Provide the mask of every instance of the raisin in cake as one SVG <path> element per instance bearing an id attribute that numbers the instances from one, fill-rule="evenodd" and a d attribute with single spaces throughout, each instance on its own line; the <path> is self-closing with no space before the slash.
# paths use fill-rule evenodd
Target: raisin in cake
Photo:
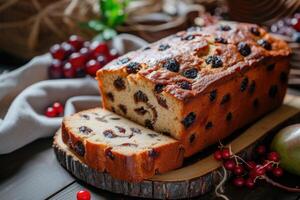
<path id="1" fill-rule="evenodd" d="M 96 74 L 103 99 L 103 106 L 107 109 L 122 115 L 147 127 L 162 133 L 167 133 L 181 141 L 185 148 L 185 156 L 189 156 L 227 136 L 235 130 L 257 119 L 280 105 L 286 92 L 289 69 L 289 60 L 290 50 L 285 42 L 270 35 L 263 29 L 253 24 L 229 23 L 213 25 L 203 28 L 192 28 L 170 36 L 139 50 L 131 52 L 108 64 Z"/>
<path id="2" fill-rule="evenodd" d="M 130 181 L 139 181 L 151 177 L 157 173 L 162 173 L 176 168 L 181 166 L 183 160 L 184 150 L 179 142 L 169 137 L 157 133 L 134 123 L 122 117 L 101 108 L 97 108 L 77 113 L 77 114 L 64 118 L 62 125 L 62 136 L 63 140 L 76 154 L 82 158 L 87 165 L 99 171 L 105 171 L 115 178 Z"/>

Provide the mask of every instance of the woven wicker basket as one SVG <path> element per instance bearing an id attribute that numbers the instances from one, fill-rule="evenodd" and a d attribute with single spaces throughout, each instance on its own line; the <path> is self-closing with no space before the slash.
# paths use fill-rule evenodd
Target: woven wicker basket
<path id="1" fill-rule="evenodd" d="M 13 0 L 0 0 L 0 49 L 19 57 L 24 58 L 30 58 L 36 55 L 46 52 L 51 45 L 64 40 L 71 34 L 79 34 L 85 37 L 90 37 L 92 33 L 79 28 L 78 23 L 96 16 L 97 10 L 97 5 L 95 0 Z"/>

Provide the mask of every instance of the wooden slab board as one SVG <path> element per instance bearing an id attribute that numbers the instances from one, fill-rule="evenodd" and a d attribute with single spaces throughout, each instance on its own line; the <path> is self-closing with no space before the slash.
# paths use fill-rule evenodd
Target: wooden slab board
<path id="1" fill-rule="evenodd" d="M 200 154 L 198 159 L 193 158 L 194 162 L 190 162 L 179 169 L 171 171 L 167 173 L 155 176 L 149 180 L 145 180 L 139 183 L 132 183 L 114 179 L 107 173 L 99 172 L 90 168 L 71 151 L 63 142 L 61 138 L 61 132 L 59 129 L 54 138 L 53 147 L 58 160 L 69 172 L 79 179 L 97 188 L 125 195 L 139 197 L 161 199 L 175 199 L 195 197 L 211 191 L 220 181 L 223 173 L 219 162 L 215 161 L 212 154 L 204 157 Z M 300 122 L 300 97 L 287 95 L 283 105 L 276 110 L 261 119 L 239 134 L 227 144 L 231 146 L 233 153 L 237 154 L 244 158 L 249 158 L 257 143 L 261 142 L 268 134 L 278 129 L 292 120 Z"/>

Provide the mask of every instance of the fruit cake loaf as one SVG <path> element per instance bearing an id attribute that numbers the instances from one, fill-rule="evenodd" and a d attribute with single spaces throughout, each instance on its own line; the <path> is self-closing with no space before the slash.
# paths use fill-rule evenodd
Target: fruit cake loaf
<path id="1" fill-rule="evenodd" d="M 157 173 L 162 173 L 180 167 L 182 163 L 184 155 L 184 150 L 179 142 L 169 137 L 154 132 L 113 113 L 103 109 L 98 108 L 80 112 L 71 116 L 64 118 L 62 125 L 62 136 L 64 143 L 68 145 L 87 165 L 101 172 L 105 171 L 115 178 L 122 180 L 137 182 L 153 176 Z"/>
<path id="2" fill-rule="evenodd" d="M 189 156 L 227 136 L 235 130 L 257 119 L 280 105 L 286 92 L 289 69 L 289 60 L 290 50 L 285 42 L 273 37 L 257 25 L 241 23 L 215 24 L 204 28 L 192 28 L 170 36 L 139 50 L 129 53 L 110 63 L 96 73 L 103 99 L 103 106 L 108 109 L 159 132 L 168 134 L 181 141 L 185 148 L 185 156 Z"/>

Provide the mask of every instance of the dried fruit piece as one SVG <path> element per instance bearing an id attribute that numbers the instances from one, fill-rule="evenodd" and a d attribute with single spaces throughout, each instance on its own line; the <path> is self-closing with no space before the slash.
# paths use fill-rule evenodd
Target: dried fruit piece
<path id="1" fill-rule="evenodd" d="M 186 128 L 190 127 L 192 125 L 196 118 L 196 114 L 193 112 L 189 113 L 181 122 L 184 126 Z"/>
<path id="2" fill-rule="evenodd" d="M 209 98 L 212 103 L 217 97 L 217 90 L 212 90 L 209 95 Z"/>
<path id="3" fill-rule="evenodd" d="M 83 157 L 85 154 L 85 148 L 82 142 L 81 141 L 77 141 L 74 146 L 74 150 L 79 156 Z"/>
<path id="4" fill-rule="evenodd" d="M 159 46 L 158 50 L 161 51 L 163 51 L 171 47 L 169 46 L 171 45 L 166 44 L 163 44 L 159 45 Z"/>
<path id="5" fill-rule="evenodd" d="M 246 56 L 250 55 L 251 53 L 251 49 L 249 45 L 248 44 L 244 42 L 240 42 L 238 45 L 238 51 L 239 51 L 241 55 Z"/>
<path id="6" fill-rule="evenodd" d="M 223 25 L 225 24 L 221 25 L 220 25 L 219 29 L 223 31 L 227 31 L 231 30 L 231 27 L 228 25 Z"/>
<path id="7" fill-rule="evenodd" d="M 125 64 L 129 62 L 130 60 L 130 58 L 126 57 L 119 59 L 117 62 L 117 64 L 121 65 L 119 64 Z"/>
<path id="8" fill-rule="evenodd" d="M 255 100 L 254 98 L 253 105 L 255 108 L 259 107 L 259 100 L 256 98 Z"/>
<path id="9" fill-rule="evenodd" d="M 167 59 L 163 65 L 163 67 L 170 71 L 175 72 L 179 72 L 180 65 L 175 59 L 171 58 Z"/>
<path id="10" fill-rule="evenodd" d="M 177 83 L 180 87 L 181 88 L 185 90 L 191 90 L 192 88 L 191 82 L 190 84 L 188 81 L 182 81 Z"/>
<path id="11" fill-rule="evenodd" d="M 267 71 L 272 71 L 274 69 L 276 64 L 274 63 L 267 65 Z"/>
<path id="12" fill-rule="evenodd" d="M 136 128 L 133 127 L 129 129 L 132 131 L 132 133 L 141 134 L 141 130 L 137 128 Z"/>
<path id="13" fill-rule="evenodd" d="M 115 128 L 117 128 L 120 133 L 125 134 L 126 133 L 126 129 L 122 127 L 118 126 L 115 126 Z"/>
<path id="14" fill-rule="evenodd" d="M 116 159 L 115 158 L 115 156 L 114 156 L 112 151 L 112 147 L 110 147 L 105 150 L 105 155 L 112 160 Z"/>
<path id="15" fill-rule="evenodd" d="M 222 67 L 223 63 L 223 62 L 220 56 L 214 55 L 210 56 L 208 56 L 205 61 L 207 64 L 211 64 L 212 68 L 217 68 Z"/>
<path id="16" fill-rule="evenodd" d="M 288 76 L 286 72 L 281 72 L 280 75 L 280 81 L 283 83 L 287 83 L 288 79 Z"/>
<path id="17" fill-rule="evenodd" d="M 196 78 L 198 74 L 198 70 L 195 68 L 192 68 L 188 69 L 183 72 L 183 76 L 187 78 L 192 79 Z"/>
<path id="18" fill-rule="evenodd" d="M 271 85 L 271 86 L 268 93 L 271 98 L 273 98 L 277 95 L 278 91 L 278 89 L 277 85 Z"/>
<path id="19" fill-rule="evenodd" d="M 227 44 L 228 43 L 226 39 L 222 37 L 216 37 L 215 40 L 216 44 L 217 43 Z"/>
<path id="20" fill-rule="evenodd" d="M 251 33 L 256 36 L 260 36 L 260 32 L 258 27 L 251 27 L 250 30 Z"/>
<path id="21" fill-rule="evenodd" d="M 232 119 L 232 113 L 230 111 L 226 116 L 226 121 L 231 121 Z"/>
<path id="22" fill-rule="evenodd" d="M 242 81 L 241 83 L 240 90 L 242 92 L 246 90 L 247 89 L 249 80 L 248 77 L 245 77 Z"/>
<path id="23" fill-rule="evenodd" d="M 161 93 L 163 91 L 164 85 L 160 84 L 156 84 L 154 90 L 156 93 Z"/>
<path id="24" fill-rule="evenodd" d="M 148 152 L 149 157 L 153 158 L 157 158 L 159 155 L 159 154 L 156 150 L 152 149 L 149 151 Z"/>
<path id="25" fill-rule="evenodd" d="M 187 40 L 188 41 L 193 39 L 196 37 L 193 35 L 187 35 L 183 37 L 182 36 L 181 40 Z"/>
<path id="26" fill-rule="evenodd" d="M 153 127 L 153 124 L 151 120 L 147 119 L 146 119 L 144 123 L 145 123 L 145 127 L 151 129 L 152 131 Z"/>
<path id="27" fill-rule="evenodd" d="M 114 96 L 111 92 L 107 92 L 109 93 L 106 93 L 106 95 L 108 98 L 109 99 L 113 102 L 114 100 Z"/>
<path id="28" fill-rule="evenodd" d="M 108 138 L 115 138 L 119 136 L 117 135 L 112 131 L 114 130 L 109 130 L 111 129 L 103 131 L 103 135 Z"/>
<path id="29" fill-rule="evenodd" d="M 261 39 L 257 41 L 257 45 L 258 44 L 263 47 L 267 50 L 271 50 L 272 49 L 272 45 L 266 40 L 265 39 Z"/>
<path id="30" fill-rule="evenodd" d="M 85 135 L 87 135 L 91 133 L 92 132 L 94 131 L 86 126 L 81 126 L 77 129 L 79 129 L 79 132 Z"/>
<path id="31" fill-rule="evenodd" d="M 126 67 L 126 69 L 127 73 L 132 74 L 132 73 L 135 74 L 139 71 L 141 67 L 139 63 L 135 62 L 130 62 Z"/>
<path id="32" fill-rule="evenodd" d="M 252 94 L 254 93 L 256 86 L 256 82 L 253 80 L 252 80 L 250 85 L 249 86 L 249 93 Z"/>
<path id="33" fill-rule="evenodd" d="M 134 110 L 137 114 L 141 115 L 145 115 L 148 111 L 145 109 L 144 109 L 143 105 L 142 107 L 136 108 Z"/>
<path id="34" fill-rule="evenodd" d="M 210 121 L 208 122 L 207 123 L 205 127 L 206 130 L 211 129 L 213 126 L 212 122 Z"/>
<path id="35" fill-rule="evenodd" d="M 134 100 L 136 103 L 140 102 L 144 102 L 144 103 L 148 102 L 148 98 L 146 94 L 139 90 L 140 91 L 137 91 L 134 95 Z"/>
<path id="36" fill-rule="evenodd" d="M 118 91 L 123 90 L 126 88 L 124 80 L 120 77 L 119 77 L 115 80 L 114 80 L 113 84 L 114 86 Z"/>
<path id="37" fill-rule="evenodd" d="M 225 94 L 227 95 L 224 95 L 222 99 L 220 104 L 222 105 L 226 103 L 230 100 L 230 94 Z"/>
<path id="38" fill-rule="evenodd" d="M 124 113 L 122 114 L 127 114 L 127 107 L 125 105 L 121 104 L 118 105 L 119 109 Z"/>
<path id="39" fill-rule="evenodd" d="M 189 142 L 191 145 L 194 141 L 196 137 L 195 134 L 192 134 L 189 138 Z"/>

